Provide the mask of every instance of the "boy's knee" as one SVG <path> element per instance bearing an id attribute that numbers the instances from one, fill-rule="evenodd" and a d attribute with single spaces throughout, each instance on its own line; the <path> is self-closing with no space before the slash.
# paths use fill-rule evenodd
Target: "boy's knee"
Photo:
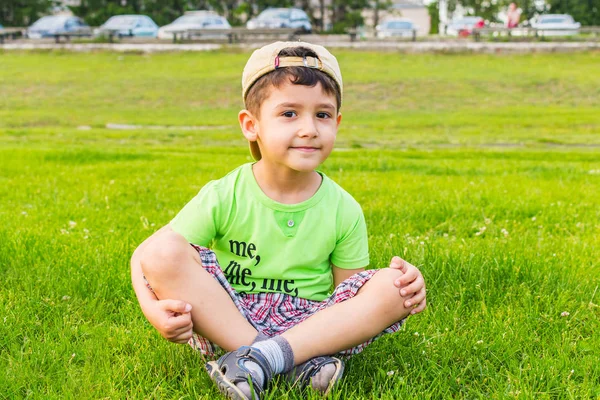
<path id="1" fill-rule="evenodd" d="M 193 249 L 185 239 L 180 235 L 174 232 L 167 232 L 162 235 L 151 242 L 145 247 L 140 259 L 142 270 L 146 277 L 167 276 L 178 272 L 178 269 L 182 267 L 190 259 L 190 255 Z"/>

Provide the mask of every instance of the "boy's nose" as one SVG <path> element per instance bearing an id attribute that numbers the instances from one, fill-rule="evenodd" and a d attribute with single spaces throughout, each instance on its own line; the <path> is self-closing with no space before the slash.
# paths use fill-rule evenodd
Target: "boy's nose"
<path id="1" fill-rule="evenodd" d="M 316 122 L 313 118 L 307 118 L 303 119 L 302 124 L 299 131 L 299 136 L 304 137 L 314 137 L 318 135 L 318 132 Z"/>

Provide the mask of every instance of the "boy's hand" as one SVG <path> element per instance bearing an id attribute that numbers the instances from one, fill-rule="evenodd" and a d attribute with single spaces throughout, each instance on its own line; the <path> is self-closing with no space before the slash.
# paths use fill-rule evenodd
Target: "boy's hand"
<path id="1" fill-rule="evenodd" d="M 402 270 L 403 274 L 401 277 L 395 280 L 394 285 L 400 289 L 400 295 L 405 298 L 404 306 L 407 308 L 413 307 L 410 314 L 416 314 L 422 311 L 426 308 L 426 291 L 424 279 L 418 268 L 397 256 L 394 256 L 391 261 L 390 268 Z"/>
<path id="2" fill-rule="evenodd" d="M 192 332 L 193 324 L 191 318 L 191 305 L 179 300 L 165 299 L 167 300 L 157 300 L 153 305 L 153 309 L 148 311 L 146 315 L 149 321 L 159 332 L 163 337 L 172 342 L 183 344 L 187 343 L 192 336 Z"/>

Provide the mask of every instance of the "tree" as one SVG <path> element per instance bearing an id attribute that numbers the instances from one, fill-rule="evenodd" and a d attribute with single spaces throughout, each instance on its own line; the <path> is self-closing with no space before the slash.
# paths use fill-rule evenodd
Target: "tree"
<path id="1" fill-rule="evenodd" d="M 563 13 L 570 14 L 577 21 L 584 25 L 591 25 L 596 26 L 600 25 L 600 0 L 547 0 L 551 13 Z"/>
<path id="2" fill-rule="evenodd" d="M 390 0 L 374 0 L 374 2 L 372 6 L 373 10 L 373 21 L 374 19 L 373 25 L 376 26 L 379 24 L 379 11 L 382 10 L 387 10 L 392 5 L 392 1 Z"/>
<path id="3" fill-rule="evenodd" d="M 34 22 L 42 16 L 48 14 L 54 4 L 53 4 L 52 0 L 2 0 L 0 3 L 0 21 L 7 26 L 27 26 Z"/>
<path id="4" fill-rule="evenodd" d="M 331 30 L 335 33 L 344 33 L 349 28 L 355 28 L 364 24 L 364 19 L 361 14 L 363 9 L 372 7 L 369 0 L 332 0 L 331 7 L 331 20 L 333 24 L 333 29 Z"/>
<path id="5" fill-rule="evenodd" d="M 503 4 L 497 1 L 481 0 L 458 0 L 456 1 L 449 1 L 449 11 L 450 9 L 450 3 L 454 3 L 452 9 L 453 10 L 456 6 L 456 4 L 460 4 L 464 8 L 466 9 L 469 15 L 473 15 L 482 17 L 486 20 L 493 21 L 497 21 L 497 15 Z"/>
<path id="6" fill-rule="evenodd" d="M 439 32 L 440 17 L 439 16 L 439 5 L 438 1 L 435 1 L 430 3 L 427 7 L 428 9 L 428 13 L 430 17 L 430 34 L 438 34 Z"/>

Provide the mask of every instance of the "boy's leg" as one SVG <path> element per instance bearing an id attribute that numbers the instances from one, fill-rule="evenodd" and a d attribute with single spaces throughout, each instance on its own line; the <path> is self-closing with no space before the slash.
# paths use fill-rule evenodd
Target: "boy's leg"
<path id="1" fill-rule="evenodd" d="M 149 243 L 141 260 L 142 270 L 148 282 L 159 299 L 175 299 L 185 301 L 192 305 L 191 313 L 194 331 L 227 351 L 232 351 L 244 345 L 250 345 L 257 335 L 257 331 L 242 315 L 228 294 L 223 288 L 202 266 L 202 262 L 197 251 L 179 234 L 173 233 L 162 237 L 159 244 Z"/>
<path id="2" fill-rule="evenodd" d="M 229 353 L 225 356 L 232 359 L 227 364 L 236 365 L 237 369 L 230 366 L 223 367 L 221 361 L 209 363 L 208 368 L 213 378 L 218 384 L 221 391 L 228 394 L 239 393 L 242 398 L 250 398 L 250 388 L 244 380 L 237 377 L 252 374 L 252 384 L 257 390 L 263 391 L 265 379 L 272 375 L 290 370 L 294 365 L 298 365 L 316 357 L 336 353 L 359 345 L 378 335 L 387 328 L 409 315 L 410 309 L 405 308 L 403 304 L 406 299 L 399 295 L 399 289 L 394 285 L 394 281 L 404 274 L 399 270 L 390 268 L 377 271 L 358 291 L 354 297 L 318 311 L 307 319 L 278 336 L 252 344 L 252 348 L 243 348 L 235 352 Z M 319 390 L 327 392 L 332 384 L 336 368 L 330 364 L 321 369 L 312 377 L 325 382 L 316 382 Z M 257 360 L 247 357 L 247 353 L 258 352 Z"/>
<path id="3" fill-rule="evenodd" d="M 334 354 L 361 344 L 376 336 L 389 326 L 398 321 L 408 316 L 411 310 L 404 307 L 404 299 L 393 282 L 403 274 L 400 270 L 387 268 L 378 271 L 369 281 L 365 283 L 354 297 L 346 301 L 335 304 L 318 312 L 299 324 L 280 335 L 287 340 L 294 352 L 294 363 L 297 365 L 317 356 Z"/>

